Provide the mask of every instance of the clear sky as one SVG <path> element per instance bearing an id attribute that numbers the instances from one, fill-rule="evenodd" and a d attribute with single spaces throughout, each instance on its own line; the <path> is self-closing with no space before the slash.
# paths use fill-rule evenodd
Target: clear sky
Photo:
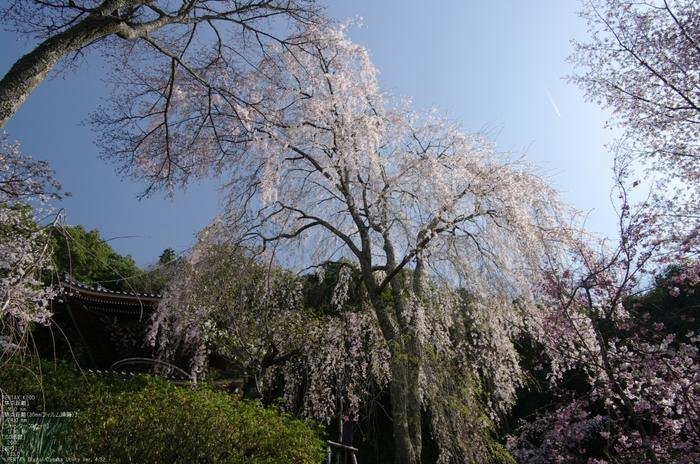
<path id="1" fill-rule="evenodd" d="M 594 104 L 584 102 L 582 91 L 562 78 L 574 71 L 566 59 L 573 50 L 570 39 L 587 40 L 587 24 L 575 14 L 582 8 L 578 0 L 492 0 L 488 2 L 468 0 L 371 0 L 327 1 L 329 15 L 339 20 L 362 17 L 362 27 L 349 29 L 353 40 L 369 49 L 383 85 L 396 94 L 412 97 L 416 106 L 436 105 L 463 123 L 465 131 L 475 132 L 488 127 L 500 149 L 513 151 L 517 157 L 526 152 L 529 161 L 541 167 L 574 206 L 589 214 L 587 226 L 606 235 L 614 233 L 616 219 L 610 200 L 612 157 L 604 145 L 613 141 L 616 133 L 604 127 L 608 114 Z M 194 184 L 171 200 L 158 196 L 139 200 L 135 198 L 144 186 L 115 174 L 114 166 L 98 158 L 95 133 L 82 123 L 108 94 L 103 65 L 97 54 L 88 55 L 87 63 L 39 86 L 4 128 L 12 140 L 19 140 L 23 154 L 49 161 L 64 189 L 74 194 L 57 205 L 64 208 L 69 225 L 83 224 L 87 230 L 97 229 L 119 253 L 132 255 L 140 267 L 156 261 L 167 246 L 181 253 L 194 244 L 194 233 L 208 224 L 221 209 L 215 183 Z M 0 32 L 0 73 L 5 74 L 13 62 L 29 51 L 31 44 L 6 31 Z"/>

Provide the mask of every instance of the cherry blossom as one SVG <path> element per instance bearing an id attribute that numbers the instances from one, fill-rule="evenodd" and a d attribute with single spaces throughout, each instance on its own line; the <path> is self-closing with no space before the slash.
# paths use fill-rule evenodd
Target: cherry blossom
<path id="1" fill-rule="evenodd" d="M 587 378 L 590 389 L 576 393 L 556 410 L 542 415 L 533 422 L 522 424 L 519 436 L 511 437 L 508 449 L 523 462 L 538 462 L 555 457 L 562 462 L 576 462 L 580 459 L 588 459 L 586 441 L 601 440 L 595 462 L 695 462 L 700 456 L 698 429 L 700 390 L 700 369 L 697 339 L 692 332 L 683 339 L 668 331 L 663 323 L 649 320 L 648 315 L 640 314 L 633 304 L 635 296 L 643 294 L 650 285 L 651 277 L 663 265 L 682 262 L 686 271 L 673 279 L 690 287 L 697 277 L 696 255 L 675 248 L 660 238 L 654 209 L 629 206 L 625 169 L 617 172 L 620 206 L 620 238 L 612 247 L 583 236 L 566 260 L 550 259 L 550 270 L 540 286 L 542 311 L 533 312 L 529 324 L 551 363 L 549 378 L 555 386 L 565 371 L 580 370 Z M 672 295 L 680 295 L 680 289 L 674 286 L 666 290 Z M 532 437 L 537 437 L 541 444 L 535 446 Z"/>
<path id="2" fill-rule="evenodd" d="M 45 162 L 37 161 L 20 153 L 18 144 L 9 144 L 7 135 L 3 135 L 0 142 L 0 322 L 4 336 L 10 337 L 9 343 L 19 346 L 26 346 L 28 336 L 32 323 L 46 323 L 51 316 L 50 303 L 57 293 L 54 289 L 43 284 L 40 279 L 41 272 L 50 268 L 50 247 L 47 233 L 37 224 L 33 215 L 38 209 L 32 210 L 31 201 L 38 207 L 40 203 L 52 198 L 59 198 L 60 185 L 51 177 L 53 173 Z"/>

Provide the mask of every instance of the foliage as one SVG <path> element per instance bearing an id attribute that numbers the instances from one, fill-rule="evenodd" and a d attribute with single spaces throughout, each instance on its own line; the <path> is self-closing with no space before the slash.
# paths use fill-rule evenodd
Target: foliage
<path id="1" fill-rule="evenodd" d="M 625 302 L 625 307 L 640 320 L 646 320 L 646 325 L 657 324 L 663 324 L 667 332 L 674 334 L 674 341 L 686 341 L 688 333 L 700 334 L 700 293 L 697 293 L 698 276 L 693 275 L 697 268 L 690 263 L 683 265 L 673 265 L 655 276 L 653 287 L 641 295 L 636 295 Z"/>
<path id="2" fill-rule="evenodd" d="M 614 248 L 592 248 L 592 241 L 582 241 L 566 262 L 551 260 L 551 271 L 540 287 L 544 311 L 535 314 L 530 323 L 550 362 L 549 379 L 556 384 L 567 370 L 578 369 L 586 375 L 590 388 L 577 392 L 554 411 L 549 411 L 522 425 L 519 436 L 510 441 L 510 451 L 524 462 L 539 462 L 547 456 L 558 456 L 561 460 L 594 459 L 600 462 L 695 462 L 700 455 L 698 428 L 700 395 L 700 359 L 698 355 L 698 338 L 693 331 L 678 336 L 661 322 L 646 311 L 639 295 L 644 294 L 656 265 L 683 255 L 681 251 L 671 254 L 664 253 L 666 244 L 657 239 L 658 231 L 650 227 L 650 210 L 633 210 L 626 202 L 624 183 L 619 182 L 622 203 L 619 241 Z M 697 267 L 692 260 L 692 254 L 686 254 L 686 270 L 675 279 L 676 286 L 683 282 L 690 293 L 697 277 Z M 677 296 L 681 290 L 675 286 L 664 291 Z M 662 317 L 672 322 L 675 309 Z M 531 441 L 533 436 L 540 436 L 541 444 L 537 446 Z M 669 282 L 669 276 L 657 278 L 656 283 Z M 589 450 L 602 452 L 595 459 Z M 650 297 L 662 289 L 647 292 Z M 591 441 L 600 443 L 595 448 L 590 445 Z"/>
<path id="3" fill-rule="evenodd" d="M 214 224 L 199 234 L 200 241 L 182 263 L 176 274 L 170 281 L 151 328 L 151 338 L 159 350 L 159 358 L 172 361 L 180 357 L 189 357 L 192 373 L 199 378 L 206 374 L 208 353 L 212 351 L 225 356 L 245 379 L 243 395 L 250 398 L 262 397 L 269 402 L 274 391 L 286 399 L 286 408 L 327 424 L 336 416 L 339 402 L 352 411 L 358 410 L 367 382 L 382 383 L 386 377 L 385 367 L 381 352 L 371 357 L 369 345 L 378 343 L 376 328 L 363 314 L 324 314 L 323 310 L 331 301 L 331 295 L 323 306 L 304 305 L 310 292 L 304 290 L 305 281 L 273 265 L 265 264 L 245 250 L 228 247 L 218 227 Z"/>
<path id="4" fill-rule="evenodd" d="M 586 74 L 571 77 L 591 98 L 615 110 L 610 123 L 625 127 L 626 133 L 617 147 L 615 165 L 620 218 L 618 242 L 610 248 L 582 239 L 567 263 L 553 259 L 550 273 L 542 286 L 543 306 L 549 309 L 532 322 L 551 362 L 550 376 L 554 381 L 568 369 L 581 369 L 587 376 L 591 388 L 578 392 L 558 409 L 522 425 L 520 437 L 511 442 L 511 451 L 525 462 L 538 462 L 546 455 L 574 461 L 588 457 L 580 428 L 585 427 L 601 444 L 594 462 L 693 462 L 699 457 L 698 412 L 700 369 L 693 300 L 699 268 L 697 261 L 699 227 L 697 210 L 698 174 L 698 59 L 699 53 L 698 2 L 685 1 L 641 2 L 623 0 L 585 1 L 582 16 L 588 20 L 593 42 L 579 45 L 571 60 L 587 69 Z M 648 173 L 658 179 L 650 184 L 648 198 L 637 206 L 630 203 L 630 190 L 641 183 L 633 178 L 636 161 L 647 163 Z M 543 442 L 536 453 L 528 440 L 539 433 Z M 657 271 L 671 265 L 675 266 L 666 275 Z M 657 286 L 646 290 L 653 280 Z"/>
<path id="5" fill-rule="evenodd" d="M 569 59 L 586 70 L 585 74 L 571 76 L 570 80 L 581 86 L 590 100 L 601 103 L 615 111 L 611 123 L 622 126 L 646 159 L 653 162 L 658 172 L 668 172 L 685 181 L 697 184 L 699 173 L 697 161 L 700 156 L 700 70 L 700 5 L 694 0 L 678 0 L 642 2 L 631 0 L 594 0 L 584 2 L 583 17 L 588 20 L 591 36 L 590 43 L 575 43 L 577 52 Z"/>
<path id="6" fill-rule="evenodd" d="M 0 170 L 3 174 L 0 178 L 0 199 L 2 203 L 8 203 L 13 205 L 19 202 L 27 203 L 37 201 L 42 202 L 52 199 L 60 199 L 61 184 L 51 176 L 55 173 L 49 168 L 49 164 L 44 161 L 36 161 L 29 157 L 21 154 L 18 143 L 10 144 L 8 135 L 4 133 L 0 138 Z"/>
<path id="7" fill-rule="evenodd" d="M 182 261 L 168 283 L 157 313 L 154 317 L 149 337 L 158 348 L 158 356 L 165 360 L 189 359 L 190 369 L 197 378 L 206 374 L 208 355 L 213 349 L 227 357 L 246 377 L 245 395 L 252 398 L 261 396 L 259 383 L 270 365 L 283 362 L 300 349 L 306 341 L 305 333 L 314 329 L 314 316 L 300 305 L 299 284 L 284 271 L 257 261 L 242 249 L 232 249 L 216 238 L 220 232 L 214 225 L 199 233 L 200 241 Z"/>
<path id="8" fill-rule="evenodd" d="M 66 272 L 74 281 L 88 284 L 97 283 L 106 288 L 119 291 L 134 292 L 130 279 L 142 273 L 130 256 L 121 256 L 101 237 L 98 230 L 86 231 L 82 225 L 72 227 L 61 226 L 52 236 L 53 254 L 52 258 L 53 266 L 61 279 Z"/>
<path id="9" fill-rule="evenodd" d="M 175 252 L 176 251 L 171 248 L 166 248 L 163 252 L 159 257 L 159 259 L 158 263 L 163 265 L 168 264 L 176 260 L 177 256 Z"/>
<path id="10" fill-rule="evenodd" d="M 0 417 L 0 426 L 2 430 L 2 441 L 0 449 L 0 463 L 27 462 L 43 462 L 60 459 L 66 456 L 66 447 L 58 437 L 67 424 L 65 418 L 48 418 L 16 419 L 7 415 Z"/>
<path id="11" fill-rule="evenodd" d="M 153 264 L 147 265 L 142 273 L 133 278 L 129 279 L 129 286 L 132 291 L 143 294 L 161 295 L 163 292 L 169 280 L 178 270 L 182 263 L 181 259 L 172 248 L 167 248 L 161 254 L 157 263 Z"/>
<path id="12" fill-rule="evenodd" d="M 321 461 L 323 454 L 318 431 L 291 417 L 202 385 L 197 389 L 178 388 L 165 381 L 143 375 L 124 380 L 116 376 L 83 376 L 65 363 L 54 364 L 44 362 L 27 366 L 5 365 L 0 373 L 4 394 L 37 397 L 32 410 L 55 412 L 77 412 L 72 419 L 66 419 L 65 431 L 58 438 L 64 445 L 63 457 L 105 457 L 110 462 L 180 462 L 278 463 L 283 462 L 317 463 Z"/>
<path id="13" fill-rule="evenodd" d="M 67 278 L 80 283 L 99 285 L 105 289 L 129 293 L 140 293 L 154 288 L 158 281 L 151 273 L 146 278 L 130 256 L 123 256 L 114 251 L 107 241 L 101 238 L 98 230 L 87 232 L 82 225 L 71 227 L 56 222 L 44 230 L 51 235 L 50 246 L 50 258 L 51 272 L 44 272 L 42 281 L 46 285 L 57 286 L 58 282 Z M 49 359 L 53 358 L 70 359 L 87 366 L 91 363 L 65 303 L 57 298 L 51 303 L 52 317 L 49 325 L 35 328 L 32 334 L 33 342 L 39 356 Z"/>
<path id="14" fill-rule="evenodd" d="M 322 444 L 317 434 L 301 422 L 253 403 L 240 400 L 225 393 L 208 390 L 195 391 L 174 387 L 167 383 L 154 383 L 140 392 L 95 399 L 84 413 L 79 415 L 69 436 L 76 441 L 75 449 L 79 455 L 94 456 L 108 456 L 116 462 L 179 462 L 279 463 L 284 462 L 317 463 L 323 458 Z"/>
<path id="15" fill-rule="evenodd" d="M 31 206 L 20 204 L 9 206 L 0 203 L 0 222 L 3 226 L 0 230 L 0 260 L 1 264 L 0 285 L 2 296 L 2 333 L 14 339 L 15 336 L 24 337 L 33 322 L 46 323 L 51 314 L 49 306 L 54 293 L 52 289 L 43 286 L 40 279 L 42 271 L 46 271 L 49 264 L 48 236 L 42 232 L 34 220 Z"/>
<path id="16" fill-rule="evenodd" d="M 66 456 L 67 446 L 66 441 L 59 438 L 59 433 L 69 425 L 67 417 L 52 417 L 40 414 L 45 412 L 50 413 L 75 412 L 82 406 L 80 398 L 88 398 L 90 390 L 86 377 L 81 376 L 72 366 L 62 361 L 57 363 L 43 362 L 34 357 L 24 356 L 15 356 L 9 359 L 4 359 L 0 368 L 0 391 L 2 398 L 2 439 L 3 445 L 0 462 L 16 462 L 23 457 L 29 462 L 44 458 L 62 458 Z M 27 412 L 35 417 L 18 417 L 10 404 L 25 400 Z"/>
<path id="17" fill-rule="evenodd" d="M 375 322 L 367 314 L 348 311 L 338 317 L 327 316 L 319 320 L 307 334 L 308 340 L 301 348 L 298 354 L 288 362 L 275 368 L 270 374 L 268 381 L 273 381 L 276 375 L 281 375 L 284 380 L 283 396 L 289 405 L 301 411 L 305 416 L 327 424 L 349 415 L 357 415 L 361 407 L 373 391 L 387 387 L 388 371 L 387 361 L 389 356 Z"/>
<path id="18" fill-rule="evenodd" d="M 0 370 L 0 384 L 4 395 L 26 395 L 35 397 L 35 401 L 30 404 L 30 410 L 36 412 L 67 412 L 83 410 L 86 404 L 84 400 L 98 393 L 108 395 L 123 392 L 133 392 L 138 391 L 146 387 L 148 378 L 144 376 L 137 376 L 127 380 L 115 375 L 97 376 L 80 371 L 72 364 L 64 360 L 54 361 L 41 360 L 33 356 L 23 356 L 4 361 Z"/>

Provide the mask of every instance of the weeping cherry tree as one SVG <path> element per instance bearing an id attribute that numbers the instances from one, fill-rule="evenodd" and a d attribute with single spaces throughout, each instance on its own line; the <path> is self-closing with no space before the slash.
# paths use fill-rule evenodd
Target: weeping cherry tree
<path id="1" fill-rule="evenodd" d="M 541 277 L 543 247 L 556 248 L 563 229 L 569 227 L 573 212 L 540 174 L 526 162 L 499 151 L 481 135 L 465 134 L 460 126 L 434 110 L 414 111 L 409 103 L 381 89 L 367 50 L 350 42 L 339 29 L 310 29 L 305 33 L 312 39 L 298 49 L 271 46 L 244 81 L 230 82 L 256 103 L 254 112 L 227 100 L 217 100 L 219 112 L 231 114 L 231 122 L 198 141 L 198 150 L 181 159 L 150 144 L 139 146 L 131 168 L 139 175 L 168 188 L 162 173 L 175 171 L 180 163 L 194 163 L 193 176 L 177 179 L 186 182 L 200 175 L 228 170 L 222 226 L 234 242 L 269 258 L 273 253 L 278 264 L 302 272 L 321 268 L 328 262 L 348 262 L 338 286 L 346 285 L 353 276 L 360 280 L 364 297 L 362 314 L 372 320 L 382 341 L 374 347 L 386 353 L 397 463 L 420 463 L 422 442 L 421 411 L 427 411 L 443 462 L 476 462 L 498 454 L 489 437 L 491 421 L 510 405 L 521 375 L 512 341 L 522 328 L 522 313 L 536 303 L 532 290 Z M 206 96 L 177 85 L 170 102 L 182 114 L 196 113 Z M 220 154 L 221 143 L 233 148 L 229 156 Z M 231 142 L 244 135 L 246 143 L 235 147 Z M 336 304 L 342 309 L 343 292 L 338 291 Z M 487 390 L 487 408 L 478 401 Z M 170 136 L 187 137 L 185 132 Z"/>

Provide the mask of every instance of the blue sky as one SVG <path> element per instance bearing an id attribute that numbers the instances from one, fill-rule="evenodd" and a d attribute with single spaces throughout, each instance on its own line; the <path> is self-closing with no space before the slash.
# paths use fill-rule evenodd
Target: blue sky
<path id="1" fill-rule="evenodd" d="M 411 97 L 417 107 L 436 105 L 461 121 L 466 132 L 475 132 L 488 127 L 500 149 L 513 151 L 518 157 L 526 152 L 529 161 L 539 166 L 565 194 L 565 198 L 588 215 L 588 227 L 607 235 L 614 233 L 616 219 L 610 200 L 612 157 L 604 145 L 613 141 L 617 133 L 603 127 L 609 114 L 596 105 L 584 102 L 582 91 L 562 78 L 574 70 L 566 60 L 573 50 L 570 39 L 587 40 L 587 25 L 575 13 L 582 8 L 578 0 L 492 0 L 488 2 L 468 0 L 434 0 L 429 3 L 415 0 L 327 1 L 329 15 L 340 20 L 362 16 L 362 27 L 349 29 L 353 40 L 369 49 L 383 85 L 394 93 Z M 191 185 L 185 194 L 179 193 L 172 200 L 157 196 L 140 200 L 135 199 L 144 186 L 115 174 L 114 166 L 98 158 L 95 133 L 82 123 L 108 94 L 103 65 L 98 55 L 93 53 L 82 66 L 41 84 L 4 128 L 12 140 L 19 140 L 23 153 L 50 162 L 58 180 L 74 195 L 59 203 L 70 225 L 83 224 L 87 230 L 97 229 L 119 253 L 132 255 L 140 267 L 156 261 L 167 246 L 181 253 L 194 244 L 194 233 L 208 224 L 220 210 L 219 197 L 214 182 Z M 0 32 L 0 72 L 4 75 L 13 62 L 29 51 L 31 44 L 6 31 Z"/>

